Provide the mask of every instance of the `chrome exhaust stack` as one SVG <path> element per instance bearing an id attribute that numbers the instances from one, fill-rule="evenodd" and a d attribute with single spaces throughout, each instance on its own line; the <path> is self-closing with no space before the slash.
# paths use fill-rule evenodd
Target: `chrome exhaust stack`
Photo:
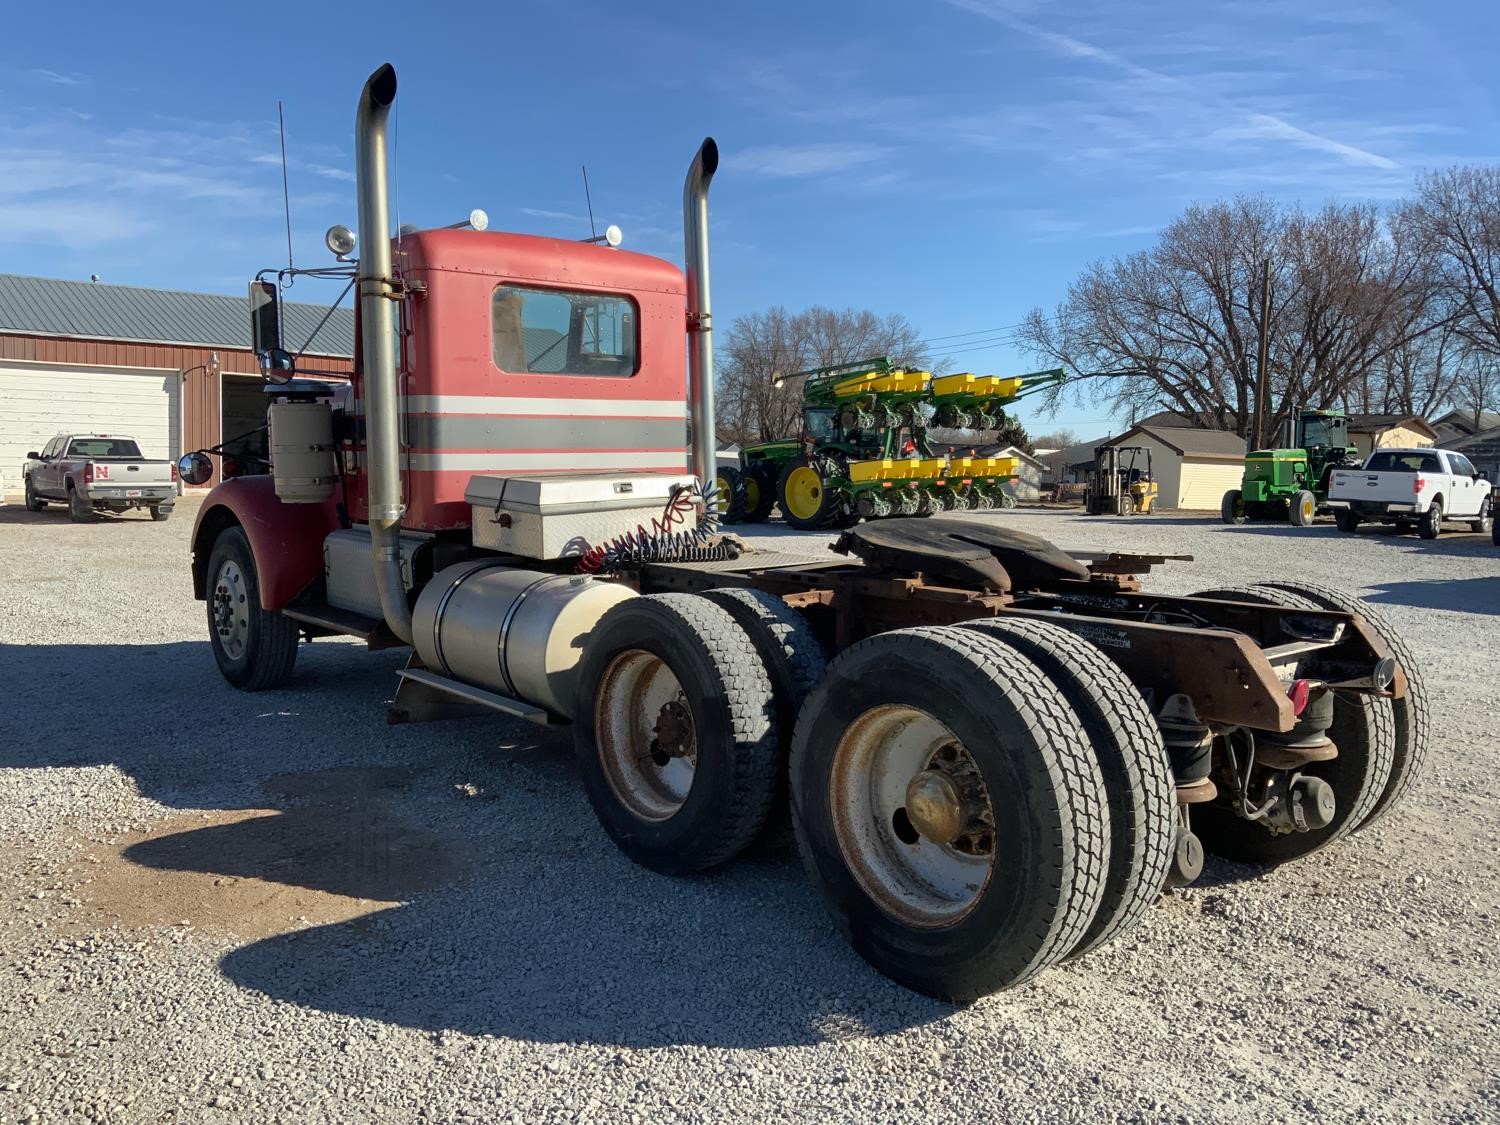
<path id="1" fill-rule="evenodd" d="M 708 189 L 719 162 L 716 142 L 710 137 L 703 141 L 688 170 L 683 192 L 687 310 L 689 389 L 689 405 L 693 436 L 691 468 L 705 490 L 712 488 L 717 475 L 717 450 L 715 421 L 708 236 Z"/>
<path id="2" fill-rule="evenodd" d="M 396 73 L 390 64 L 384 64 L 369 77 L 360 96 L 355 129 L 358 211 L 358 241 L 361 246 L 357 270 L 366 437 L 366 473 L 374 578 L 386 624 L 404 643 L 413 641 L 412 616 L 402 575 L 399 546 L 400 523 L 403 512 L 400 466 L 398 376 L 395 348 L 395 301 L 387 179 L 387 123 L 397 89 Z"/>

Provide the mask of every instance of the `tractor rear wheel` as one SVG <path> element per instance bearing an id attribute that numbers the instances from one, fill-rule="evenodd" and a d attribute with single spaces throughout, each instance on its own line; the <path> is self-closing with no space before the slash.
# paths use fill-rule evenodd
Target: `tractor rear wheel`
<path id="1" fill-rule="evenodd" d="M 1242 494 L 1239 489 L 1226 491 L 1221 501 L 1221 521 L 1229 525 L 1244 524 L 1246 515 L 1242 501 Z"/>
<path id="2" fill-rule="evenodd" d="M 1329 823 L 1323 827 L 1274 835 L 1265 824 L 1238 816 L 1230 805 L 1236 798 L 1231 784 L 1221 779 L 1219 800 L 1192 808 L 1193 828 L 1207 851 L 1240 862 L 1282 864 L 1317 852 L 1348 834 L 1370 815 L 1390 780 L 1397 742 L 1392 701 L 1351 692 L 1334 692 L 1332 723 L 1327 732 L 1337 751 L 1337 757 L 1324 761 L 1315 761 L 1299 766 L 1296 772 L 1329 785 L 1335 804 Z M 1268 584 L 1203 591 L 1193 596 L 1303 609 L 1325 608 L 1312 599 Z"/>
<path id="3" fill-rule="evenodd" d="M 800 456 L 788 461 L 783 468 L 778 485 L 778 502 L 784 520 L 796 530 L 818 530 L 828 527 L 839 515 L 836 493 L 828 489 L 816 458 Z"/>
<path id="4" fill-rule="evenodd" d="M 778 471 L 774 462 L 756 460 L 743 473 L 746 500 L 744 520 L 750 523 L 766 522 L 774 509 L 777 495 Z"/>
<path id="5" fill-rule="evenodd" d="M 720 522 L 724 524 L 735 524 L 744 521 L 747 505 L 746 486 L 744 476 L 739 469 L 731 466 L 722 466 L 717 469 L 714 500 Z"/>
<path id="6" fill-rule="evenodd" d="M 1298 526 L 1309 526 L 1313 524 L 1316 515 L 1317 505 L 1316 498 L 1310 491 L 1300 490 L 1292 497 L 1289 512 L 1289 517 L 1292 523 Z"/>
<path id="7" fill-rule="evenodd" d="M 1109 866 L 1100 909 L 1070 957 L 1077 957 L 1109 941 L 1138 922 L 1160 894 L 1166 881 L 1176 835 L 1176 802 L 1174 784 L 1160 730 L 1141 693 L 1118 666 L 1096 646 L 1068 630 L 1051 623 L 1002 617 L 967 623 L 965 627 L 993 636 L 1016 648 L 1056 685 L 1078 716 L 1101 772 L 1109 811 L 1110 833 Z"/>
<path id="8" fill-rule="evenodd" d="M 700 596 L 674 593 L 632 598 L 610 609 L 589 634 L 578 670 L 574 733 L 575 755 L 587 794 L 604 830 L 628 857 L 645 867 L 670 875 L 703 871 L 737 856 L 762 831 L 771 807 L 779 767 L 772 680 L 751 639 L 727 610 Z"/>
<path id="9" fill-rule="evenodd" d="M 1078 716 L 1056 686 L 1018 651 L 992 635 L 950 627 L 925 627 L 878 634 L 854 644 L 837 658 L 802 710 L 792 748 L 791 793 L 794 826 L 803 862 L 837 925 L 862 957 L 897 983 L 946 1000 L 964 1003 L 1023 981 L 1072 951 L 1096 918 L 1104 892 L 1109 846 L 1109 816 L 1100 771 Z"/>
<path id="10" fill-rule="evenodd" d="M 258 691 L 281 687 L 290 679 L 298 653 L 299 631 L 296 623 L 279 612 L 261 608 L 257 566 L 244 531 L 237 526 L 222 531 L 213 543 L 208 565 L 207 614 L 211 646 L 217 666 L 226 681 L 243 691 Z"/>
<path id="11" fill-rule="evenodd" d="M 1422 775 L 1427 757 L 1431 725 L 1431 712 L 1422 672 L 1402 633 L 1389 622 L 1380 611 L 1365 601 L 1341 590 L 1316 584 L 1278 581 L 1262 584 L 1306 599 L 1323 608 L 1361 614 L 1396 658 L 1407 679 L 1407 691 L 1404 697 L 1390 701 L 1395 727 L 1395 751 L 1389 780 L 1383 793 L 1357 828 L 1362 828 L 1379 820 L 1406 795 Z"/>

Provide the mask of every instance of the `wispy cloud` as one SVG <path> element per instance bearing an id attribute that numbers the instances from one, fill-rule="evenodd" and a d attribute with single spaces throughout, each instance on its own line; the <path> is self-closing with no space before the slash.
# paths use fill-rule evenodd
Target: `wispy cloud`
<path id="1" fill-rule="evenodd" d="M 1390 170 L 1396 169 L 1401 166 L 1395 161 L 1362 148 L 1302 129 L 1274 115 L 1257 113 L 1248 115 L 1247 120 L 1252 135 L 1289 140 L 1302 147 L 1335 155 L 1352 163 Z"/>
<path id="2" fill-rule="evenodd" d="M 890 147 L 871 143 L 846 143 L 841 142 L 797 145 L 766 145 L 744 149 L 733 155 L 726 163 L 728 169 L 771 178 L 799 178 L 827 176 L 879 161 L 891 153 Z"/>
<path id="3" fill-rule="evenodd" d="M 79 86 L 83 80 L 80 76 L 44 68 L 33 68 L 27 73 L 41 80 L 55 85 L 66 86 Z"/>
<path id="4" fill-rule="evenodd" d="M 519 209 L 523 214 L 536 218 L 579 223 L 588 223 L 588 217 L 566 212 L 539 208 L 523 207 Z"/>

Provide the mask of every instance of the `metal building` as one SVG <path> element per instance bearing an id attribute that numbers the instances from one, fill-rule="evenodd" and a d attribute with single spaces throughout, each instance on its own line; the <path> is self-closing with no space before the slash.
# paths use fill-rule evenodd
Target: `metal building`
<path id="1" fill-rule="evenodd" d="M 108 431 L 134 434 L 148 457 L 178 457 L 183 451 L 215 445 L 262 425 L 267 404 L 250 345 L 249 317 L 245 297 L 0 274 L 0 476 L 9 488 L 19 481 L 24 457 L 60 431 Z M 287 346 L 319 370 L 347 374 L 352 368 L 354 323 L 351 309 L 336 308 L 313 337 L 328 307 L 287 301 L 283 312 Z"/>

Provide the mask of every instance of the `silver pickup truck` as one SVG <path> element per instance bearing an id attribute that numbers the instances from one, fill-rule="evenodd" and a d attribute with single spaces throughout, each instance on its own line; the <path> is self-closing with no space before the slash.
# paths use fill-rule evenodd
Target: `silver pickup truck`
<path id="1" fill-rule="evenodd" d="M 72 520 L 80 522 L 91 519 L 97 510 L 123 512 L 136 508 L 148 508 L 152 520 L 161 521 L 170 517 L 177 494 L 177 466 L 173 461 L 145 459 L 135 439 L 124 435 L 98 434 L 58 434 L 40 452 L 29 452 L 23 470 L 25 498 L 28 511 L 41 511 L 51 502 L 67 504 Z"/>

